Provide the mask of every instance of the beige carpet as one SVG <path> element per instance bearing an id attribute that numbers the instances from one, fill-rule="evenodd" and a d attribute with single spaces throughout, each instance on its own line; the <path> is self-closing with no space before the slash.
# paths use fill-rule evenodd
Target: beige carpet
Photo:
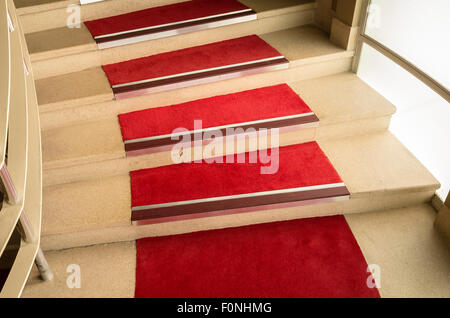
<path id="1" fill-rule="evenodd" d="M 89 297 L 134 297 L 135 275 L 135 259 L 136 251 L 134 241 L 104 245 L 97 245 L 88 247 L 57 251 L 47 252 L 46 256 L 55 276 L 52 282 L 42 282 L 39 277 L 38 270 L 34 267 L 23 293 L 21 297 L 74 297 L 78 298 Z M 73 279 L 74 269 L 68 266 L 73 264 L 78 265 L 80 270 L 80 288 L 68 288 L 67 280 L 69 279 L 69 285 L 77 287 Z M 70 272 L 66 272 L 69 267 Z"/>
<path id="2" fill-rule="evenodd" d="M 437 213 L 428 204 L 410 208 L 345 216 L 361 247 L 368 263 L 380 265 L 381 273 L 381 297 L 450 297 L 450 249 L 432 226 Z M 54 282 L 40 282 L 36 268 L 32 273 L 23 293 L 22 297 L 133 297 L 135 280 L 135 242 L 125 242 L 59 251 L 47 252 L 46 255 L 55 275 Z M 74 274 L 65 271 L 70 264 L 77 264 L 80 268 L 80 288 L 69 288 L 66 280 Z"/>
<path id="3" fill-rule="evenodd" d="M 380 266 L 381 272 L 381 287 L 380 292 L 382 297 L 450 297 L 450 247 L 435 229 L 433 224 L 437 214 L 431 206 L 424 205 L 410 208 L 363 214 L 357 214 L 345 216 L 362 250 L 368 264 L 376 264 Z"/>

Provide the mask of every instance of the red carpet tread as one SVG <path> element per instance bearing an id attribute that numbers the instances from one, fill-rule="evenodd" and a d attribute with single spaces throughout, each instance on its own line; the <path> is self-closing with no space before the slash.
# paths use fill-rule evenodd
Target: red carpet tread
<path id="1" fill-rule="evenodd" d="M 132 97 L 157 92 L 222 80 L 279 69 L 287 68 L 289 63 L 284 56 L 256 35 L 247 36 L 169 52 L 103 66 L 116 99 Z"/>
<path id="2" fill-rule="evenodd" d="M 130 172 L 132 201 L 132 220 L 137 224 L 146 224 L 235 213 L 239 213 L 285 206 L 301 205 L 316 202 L 348 199 L 349 193 L 341 178 L 316 142 L 311 142 L 291 146 L 279 147 L 277 162 L 276 149 L 269 150 L 272 157 L 269 163 L 261 163 L 262 160 L 250 161 L 251 153 L 245 153 L 245 160 L 238 161 L 238 155 L 220 157 L 207 161 L 184 163 Z M 279 165 L 273 174 L 262 174 L 260 168 Z"/>
<path id="3" fill-rule="evenodd" d="M 135 297 L 142 298 L 150 297 L 161 298 L 165 297 L 178 298 L 288 298 L 293 297 L 304 298 L 328 297 L 341 298 L 380 298 L 378 289 L 368 287 L 367 283 L 371 278 L 367 270 L 368 265 L 344 217 L 340 216 L 332 216 L 271 223 L 169 236 L 141 239 L 136 242 L 137 253 Z"/>
<path id="4" fill-rule="evenodd" d="M 84 22 L 97 44 L 99 48 L 102 49 L 170 36 L 237 23 L 253 20 L 257 19 L 256 12 L 236 0 L 194 0 L 142 10 L 120 15 Z"/>
<path id="5" fill-rule="evenodd" d="M 174 130 L 181 127 L 186 130 L 182 135 L 189 135 L 191 140 L 194 134 L 217 131 L 224 135 L 227 128 L 241 128 L 245 131 L 249 127 L 256 129 L 267 128 L 294 129 L 316 124 L 320 121 L 305 102 L 286 84 L 282 84 L 274 86 L 265 87 L 232 94 L 217 96 L 166 107 L 160 107 L 118 115 L 127 154 L 137 154 L 167 150 L 166 146 L 172 145 L 179 141 L 171 138 Z M 201 120 L 201 130 L 194 126 L 194 120 Z"/>

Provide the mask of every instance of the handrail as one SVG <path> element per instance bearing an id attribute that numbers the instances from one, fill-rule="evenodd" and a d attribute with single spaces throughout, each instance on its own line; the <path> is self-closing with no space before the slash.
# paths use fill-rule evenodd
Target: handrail
<path id="1" fill-rule="evenodd" d="M 10 78 L 11 74 L 10 55 L 10 34 L 8 24 L 8 14 L 6 1 L 2 1 L 0 5 L 0 71 L 1 69 L 0 77 L 0 169 L 4 166 L 6 157 L 7 136 L 9 112 L 10 94 Z"/>
<path id="2" fill-rule="evenodd" d="M 8 97 L 8 105 L 0 105 L 3 112 L 8 106 L 7 117 L 0 121 L 6 124 L 7 133 L 4 138 L 7 142 L 7 149 L 5 145 L 4 158 L 0 171 L 1 181 L 7 195 L 7 199 L 0 208 L 0 255 L 2 254 L 13 231 L 17 226 L 21 230 L 22 242 L 8 277 L 4 285 L 0 287 L 0 297 L 19 297 L 24 287 L 34 261 L 37 265 L 44 280 L 51 279 L 52 275 L 47 263 L 39 246 L 40 242 L 42 207 L 42 166 L 41 143 L 38 105 L 30 59 L 24 35 L 12 0 L 3 1 L 0 10 L 0 33 L 4 37 L 4 31 L 8 32 L 8 56 L 9 60 Z M 3 23 L 4 19 L 8 20 L 8 14 L 14 28 L 9 27 Z M 2 59 L 0 63 L 6 64 Z"/>
<path id="3" fill-rule="evenodd" d="M 22 50 L 20 30 L 17 15 L 11 14 L 12 8 L 8 6 L 12 22 L 15 28 L 10 37 L 11 71 L 10 94 L 9 125 L 8 130 L 8 159 L 7 168 L 11 180 L 9 185 L 7 184 L 8 203 L 18 203 L 24 195 L 26 181 L 27 157 L 27 147 L 28 113 L 27 97 L 24 68 L 24 58 Z"/>

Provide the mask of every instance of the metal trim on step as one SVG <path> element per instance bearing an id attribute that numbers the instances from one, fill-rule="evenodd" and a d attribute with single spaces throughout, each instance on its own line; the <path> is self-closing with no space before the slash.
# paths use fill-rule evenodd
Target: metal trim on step
<path id="1" fill-rule="evenodd" d="M 257 15 L 256 12 L 250 9 L 243 10 L 216 15 L 182 21 L 132 30 L 97 36 L 94 39 L 97 43 L 99 49 L 104 49 L 151 40 L 193 32 L 220 27 L 228 25 L 251 21 L 257 19 Z"/>
<path id="2" fill-rule="evenodd" d="M 241 128 L 245 130 L 249 128 L 260 129 L 264 129 L 279 128 L 293 126 L 299 126 L 298 129 L 301 129 L 300 125 L 304 125 L 318 122 L 319 120 L 313 112 L 308 112 L 308 113 L 272 118 L 247 122 L 231 124 L 183 132 L 172 134 L 168 134 L 143 138 L 139 138 L 125 141 L 125 151 L 131 151 L 142 150 L 142 149 L 172 145 L 180 141 L 172 138 L 179 137 L 188 135 L 192 136 L 196 134 L 202 134 L 208 132 L 220 132 L 224 137 L 226 134 L 226 130 L 230 128 L 237 129 Z"/>
<path id="3" fill-rule="evenodd" d="M 321 204 L 337 202 L 348 200 L 350 197 L 348 194 L 343 196 L 331 197 L 325 198 L 297 201 L 264 205 L 233 209 L 214 211 L 210 212 L 196 213 L 192 214 L 169 217 L 165 217 L 154 219 L 148 219 L 135 221 L 131 221 L 134 226 L 140 226 L 147 225 L 170 222 L 188 220 L 200 218 L 222 216 L 234 214 L 257 212 L 261 211 L 284 209 L 316 204 Z"/>
<path id="4" fill-rule="evenodd" d="M 327 184 L 304 187 L 251 193 L 225 196 L 173 202 L 132 207 L 132 221 L 136 221 L 172 217 L 193 214 L 209 212 L 261 206 L 298 201 L 313 200 L 335 197 L 349 196 L 350 194 L 344 183 Z"/>
<path id="5" fill-rule="evenodd" d="M 204 70 L 186 73 L 165 77 L 140 81 L 129 85 L 129 83 L 117 85 L 114 85 L 112 89 L 115 96 L 116 100 L 121 99 L 135 97 L 153 93 L 176 89 L 235 78 L 271 71 L 285 69 L 289 67 L 289 61 L 283 56 L 273 58 L 260 60 Z"/>

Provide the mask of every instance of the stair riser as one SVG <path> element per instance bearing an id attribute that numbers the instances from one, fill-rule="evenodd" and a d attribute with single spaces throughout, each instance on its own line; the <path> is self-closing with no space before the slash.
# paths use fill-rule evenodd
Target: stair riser
<path id="1" fill-rule="evenodd" d="M 125 157 L 125 153 L 107 157 L 86 158 L 77 160 L 55 162 L 49 163 L 44 161 L 44 176 L 43 180 L 44 186 L 48 186 L 66 183 L 89 180 L 101 177 L 113 176 L 126 174 L 130 171 L 173 164 L 170 151 L 166 151 L 147 155 Z M 316 128 L 307 128 L 290 132 L 280 133 L 280 146 L 290 145 L 317 140 L 317 141 L 336 139 L 361 134 L 368 134 L 388 129 L 390 121 L 390 116 L 370 118 L 330 125 L 320 125 Z M 191 152 L 193 160 L 200 159 L 193 154 L 201 154 L 204 152 L 198 148 L 192 148 Z M 250 150 L 247 142 L 245 151 Z M 228 154 L 224 148 L 224 154 Z"/>
<path id="2" fill-rule="evenodd" d="M 66 21 L 68 16 L 67 9 L 67 5 L 62 6 L 55 2 L 54 4 L 42 5 L 41 8 L 21 8 L 19 11 L 22 27 L 25 33 L 36 32 L 66 26 Z M 109 0 L 102 2 L 81 6 L 81 17 L 82 21 L 86 21 L 94 19 L 102 18 L 114 15 L 121 14 L 153 7 L 171 4 L 185 1 L 187 0 L 154 0 L 150 2 L 147 0 L 134 0 L 130 1 L 116 0 Z M 72 1 L 73 5 L 78 1 Z"/>
<path id="3" fill-rule="evenodd" d="M 292 63 L 289 69 L 254 75 L 218 82 L 178 89 L 176 94 L 171 91 L 156 93 L 129 99 L 104 101 L 113 97 L 102 96 L 50 104 L 40 105 L 41 129 L 46 130 L 96 120 L 115 118 L 118 114 L 138 110 L 146 109 L 154 105 L 160 106 L 177 104 L 191 100 L 204 98 L 267 86 L 304 80 L 349 71 L 352 63 L 352 52 L 348 52 L 343 56 L 331 60 L 317 61 L 292 68 Z M 96 97 L 100 100 L 94 105 L 89 105 L 95 103 Z"/>
<path id="4" fill-rule="evenodd" d="M 394 208 L 406 207 L 429 202 L 434 194 L 434 191 L 413 191 L 398 193 L 387 193 L 376 195 L 368 193 L 362 194 L 357 198 L 329 203 L 287 208 L 274 210 L 267 210 L 229 215 L 217 216 L 199 219 L 184 220 L 175 222 L 153 224 L 136 227 L 131 225 L 114 226 L 106 228 L 74 229 L 66 233 L 49 233 L 45 231 L 45 219 L 44 222 L 43 235 L 41 239 L 41 245 L 44 250 L 55 250 L 83 246 L 133 240 L 141 238 L 148 237 L 179 234 L 205 230 L 242 226 L 254 224 L 313 217 L 332 215 L 369 212 Z"/>
<path id="5" fill-rule="evenodd" d="M 312 23 L 314 18 L 314 10 L 311 9 L 279 16 L 274 16 L 252 21 L 207 30 L 164 38 L 103 50 L 94 50 L 73 55 L 60 56 L 61 53 L 56 51 L 32 55 L 33 67 L 35 79 L 43 78 L 60 75 L 94 67 L 104 64 L 109 64 L 175 50 L 248 35 L 255 34 L 262 34 L 295 27 Z"/>

